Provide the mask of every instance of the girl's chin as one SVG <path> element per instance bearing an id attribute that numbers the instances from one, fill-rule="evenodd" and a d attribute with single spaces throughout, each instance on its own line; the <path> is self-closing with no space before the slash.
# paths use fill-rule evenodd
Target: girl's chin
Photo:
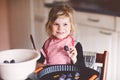
<path id="1" fill-rule="evenodd" d="M 61 39 L 63 39 L 67 37 L 68 36 L 56 36 L 56 38 Z"/>

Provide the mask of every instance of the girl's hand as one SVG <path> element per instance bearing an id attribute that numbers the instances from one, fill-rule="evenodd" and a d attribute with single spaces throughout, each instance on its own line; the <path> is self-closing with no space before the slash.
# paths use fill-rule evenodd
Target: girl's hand
<path id="1" fill-rule="evenodd" d="M 77 51 L 75 47 L 71 46 L 69 47 L 69 51 L 67 51 L 69 57 L 72 59 L 73 63 L 76 63 L 77 59 Z"/>

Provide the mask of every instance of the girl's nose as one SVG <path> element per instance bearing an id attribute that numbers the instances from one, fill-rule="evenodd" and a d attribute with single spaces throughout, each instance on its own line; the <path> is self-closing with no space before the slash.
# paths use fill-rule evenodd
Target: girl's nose
<path id="1" fill-rule="evenodd" d="M 63 29 L 63 26 L 61 25 L 59 25 L 58 29 L 61 30 Z"/>

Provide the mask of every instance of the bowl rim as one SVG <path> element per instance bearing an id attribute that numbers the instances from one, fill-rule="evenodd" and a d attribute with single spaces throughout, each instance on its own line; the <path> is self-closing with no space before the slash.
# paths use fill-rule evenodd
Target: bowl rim
<path id="1" fill-rule="evenodd" d="M 20 64 L 19 65 L 21 64 L 28 63 L 35 60 L 38 60 L 41 56 L 39 51 L 34 49 L 10 49 L 1 51 L 0 52 L 1 53 L 12 51 L 28 51 L 33 52 L 38 55 L 36 57 L 29 60 L 22 62 L 14 63 L 8 64 L 10 63 L 0 63 L 0 65 L 10 65 L 8 66 L 12 65 L 10 66 L 14 65 L 18 64 L 16 65 Z"/>

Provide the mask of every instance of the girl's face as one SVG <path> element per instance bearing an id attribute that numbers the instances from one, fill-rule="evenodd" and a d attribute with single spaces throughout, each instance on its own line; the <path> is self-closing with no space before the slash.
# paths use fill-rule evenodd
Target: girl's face
<path id="1" fill-rule="evenodd" d="M 52 25 L 52 35 L 57 38 L 62 39 L 66 37 L 70 34 L 71 26 L 69 17 L 58 17 Z"/>

